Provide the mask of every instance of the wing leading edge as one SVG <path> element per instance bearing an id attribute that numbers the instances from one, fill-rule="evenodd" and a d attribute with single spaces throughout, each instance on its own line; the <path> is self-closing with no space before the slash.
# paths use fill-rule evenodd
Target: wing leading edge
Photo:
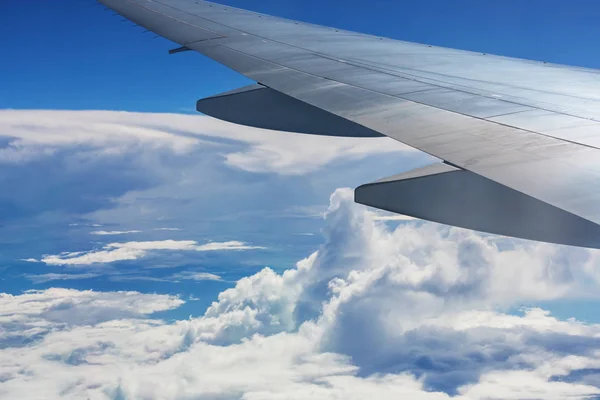
<path id="1" fill-rule="evenodd" d="M 589 247 L 600 247 L 597 231 L 600 220 L 600 136 L 600 81 L 596 71 L 557 66 L 401 42 L 281 19 L 202 1 L 180 0 L 99 0 L 104 4 L 137 23 L 190 49 L 198 51 L 260 83 L 261 90 L 240 90 L 235 96 L 218 97 L 199 102 L 198 108 L 210 109 L 209 114 L 241 124 L 318 134 L 345 134 L 349 136 L 387 136 L 424 151 L 452 164 L 456 169 L 408 180 L 404 178 L 363 186 L 356 191 L 358 202 L 435 221 L 489 232 L 544 241 Z M 230 109 L 257 95 L 268 103 L 279 96 L 288 104 L 281 108 L 281 117 L 270 121 L 267 114 L 252 115 Z M 311 116 L 311 124 L 302 123 L 302 115 Z M 471 213 L 459 208 L 461 204 L 470 204 Z M 452 187 L 461 188 L 460 196 L 452 191 Z"/>

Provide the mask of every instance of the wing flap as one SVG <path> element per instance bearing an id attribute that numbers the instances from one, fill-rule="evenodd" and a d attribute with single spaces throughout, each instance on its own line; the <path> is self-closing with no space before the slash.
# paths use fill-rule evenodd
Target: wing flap
<path id="1" fill-rule="evenodd" d="M 383 137 L 383 135 L 345 119 L 261 85 L 253 85 L 197 101 L 197 110 L 215 118 L 242 125 L 265 129 L 328 136 L 355 137 Z"/>
<path id="2" fill-rule="evenodd" d="M 437 163 L 432 165 L 359 187 L 355 192 L 355 198 L 358 203 L 384 210 L 444 224 L 485 232 L 546 242 L 594 248 L 600 248 L 600 226 L 558 208 L 472 173 L 443 163 Z"/>

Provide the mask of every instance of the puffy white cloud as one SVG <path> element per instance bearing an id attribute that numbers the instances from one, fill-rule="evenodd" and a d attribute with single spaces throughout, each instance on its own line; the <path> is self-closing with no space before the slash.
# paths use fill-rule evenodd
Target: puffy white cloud
<path id="1" fill-rule="evenodd" d="M 11 398 L 27 397 L 132 398 L 299 399 L 364 398 L 459 399 L 584 398 L 600 395 L 600 325 L 586 324 L 574 320 L 560 321 L 538 307 L 512 315 L 502 310 L 525 301 L 598 295 L 592 276 L 597 270 L 597 253 L 516 241 L 504 242 L 472 232 L 425 223 L 409 222 L 391 230 L 362 207 L 353 204 L 350 191 L 340 190 L 332 196 L 324 230 L 325 242 L 316 252 L 298 263 L 297 268 L 278 274 L 269 268 L 239 281 L 234 288 L 224 291 L 201 318 L 169 323 L 142 318 L 152 312 L 176 307 L 182 301 L 171 296 L 63 291 L 32 292 L 19 296 L 4 296 L 0 302 L 0 323 L 11 328 L 0 344 L 0 396 Z M 173 243 L 163 247 L 194 248 L 198 243 Z M 128 248 L 141 251 L 154 246 L 139 243 Z"/>
<path id="2" fill-rule="evenodd" d="M 50 289 L 43 291 L 32 290 L 19 295 L 0 294 L 0 348 L 25 347 L 48 334 L 58 330 L 67 330 L 76 325 L 92 325 L 107 321 L 128 318 L 137 318 L 157 312 L 169 310 L 179 307 L 184 302 L 177 297 L 164 295 L 148 295 L 132 292 L 118 292 L 106 293 L 90 291 L 80 291 L 64 289 Z"/>
<path id="3" fill-rule="evenodd" d="M 88 265 L 102 263 L 110 263 L 120 261 L 135 260 L 143 257 L 152 251 L 162 251 L 166 250 L 177 251 L 196 251 L 200 252 L 219 251 L 237 251 L 263 249 L 265 247 L 253 246 L 238 241 L 220 242 L 212 242 L 201 245 L 198 242 L 189 240 L 185 241 L 164 240 L 164 241 L 131 242 L 121 243 L 112 243 L 105 246 L 103 250 L 94 250 L 87 252 L 64 253 L 59 255 L 47 255 L 42 258 L 41 262 L 51 265 L 62 265 L 71 266 Z"/>
<path id="4" fill-rule="evenodd" d="M 592 386 L 584 384 L 560 382 L 551 380 L 552 376 L 539 371 L 524 371 L 505 371 L 488 373 L 482 376 L 477 384 L 466 386 L 460 390 L 461 394 L 464 398 L 471 399 L 512 400 L 530 399 L 561 400 L 567 398 L 586 399 L 595 398 L 598 393 L 598 389 Z"/>
<path id="5" fill-rule="evenodd" d="M 133 292 L 114 292 L 108 293 L 54 288 L 43 291 L 33 290 L 28 291 L 21 295 L 0 294 L 2 302 L 2 322 L 13 319 L 18 320 L 24 316 L 35 317 L 47 316 L 52 310 L 62 310 L 67 311 L 77 309 L 82 315 L 86 309 L 96 308 L 118 309 L 136 316 L 148 315 L 158 311 L 163 311 L 179 307 L 183 302 L 178 297 L 158 295 L 146 295 Z"/>

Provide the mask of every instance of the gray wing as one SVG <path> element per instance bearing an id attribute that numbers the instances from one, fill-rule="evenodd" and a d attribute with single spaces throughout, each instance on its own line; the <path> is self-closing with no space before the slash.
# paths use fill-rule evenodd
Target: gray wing
<path id="1" fill-rule="evenodd" d="M 569 67 L 409 43 L 292 21 L 202 1 L 186 0 L 98 0 L 107 6 L 140 25 L 181 45 L 185 49 L 195 50 L 241 73 L 260 84 L 198 102 L 198 109 L 216 117 L 246 125 L 316 134 L 355 136 L 387 136 L 442 159 L 442 163 L 360 187 L 356 192 L 357 202 L 425 219 L 488 232 L 549 242 L 600 248 L 600 76 L 596 70 Z M 252 108 L 258 102 L 269 106 Z"/>

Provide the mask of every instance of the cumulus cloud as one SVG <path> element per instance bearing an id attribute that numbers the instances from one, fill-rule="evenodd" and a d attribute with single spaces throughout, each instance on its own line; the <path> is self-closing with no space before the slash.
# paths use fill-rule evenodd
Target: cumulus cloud
<path id="1" fill-rule="evenodd" d="M 90 291 L 82 291 L 63 289 L 50 289 L 43 291 L 30 290 L 21 295 L 0 294 L 0 349 L 15 347 L 25 347 L 48 334 L 57 330 L 69 330 L 72 326 L 93 325 L 103 322 L 128 318 L 139 318 L 156 312 L 170 310 L 178 307 L 184 302 L 177 297 L 165 295 L 146 295 L 134 292 L 119 292 L 105 293 Z"/>
<path id="2" fill-rule="evenodd" d="M 46 255 L 40 261 L 48 265 L 78 266 L 105 263 L 111 263 L 120 261 L 135 260 L 146 256 L 150 251 L 162 251 L 166 250 L 177 251 L 195 251 L 199 252 L 220 251 L 235 251 L 264 249 L 264 247 L 250 245 L 239 241 L 220 242 L 212 242 L 201 245 L 195 241 L 183 241 L 166 240 L 162 241 L 131 242 L 123 243 L 112 243 L 107 245 L 101 250 L 94 250 L 87 252 L 64 253 L 59 255 Z"/>
<path id="3" fill-rule="evenodd" d="M 378 212 L 380 211 L 376 212 L 372 212 L 372 216 L 373 220 L 378 221 L 411 221 L 416 220 L 416 218 L 404 215 L 398 214 L 394 214 L 383 212 Z"/>
<path id="4" fill-rule="evenodd" d="M 457 399 L 587 398 L 600 395 L 600 325 L 558 320 L 543 309 L 533 308 L 510 314 L 504 311 L 519 302 L 598 295 L 597 284 L 590 277 L 597 272 L 596 252 L 516 241 L 503 242 L 468 231 L 424 223 L 405 223 L 392 230 L 362 207 L 353 204 L 350 190 L 339 190 L 332 196 L 321 248 L 281 275 L 268 268 L 239 281 L 234 288 L 222 292 L 202 317 L 170 323 L 143 318 L 153 312 L 178 306 L 182 300 L 168 296 L 79 292 L 33 292 L 0 300 L 0 323 L 10 325 L 9 335 L 28 339 L 0 341 L 0 395 L 9 398 L 30 397 L 139 398 L 290 399 L 372 398 Z"/>

